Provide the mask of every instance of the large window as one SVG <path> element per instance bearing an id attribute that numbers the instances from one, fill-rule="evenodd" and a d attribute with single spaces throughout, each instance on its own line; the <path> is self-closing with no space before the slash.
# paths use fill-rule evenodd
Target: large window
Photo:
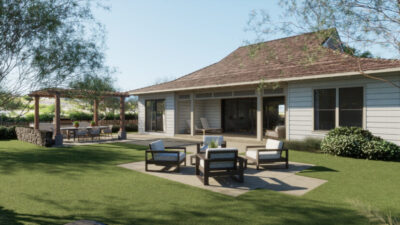
<path id="1" fill-rule="evenodd" d="M 314 130 L 329 130 L 335 128 L 337 123 L 339 127 L 340 126 L 353 126 L 362 127 L 363 121 L 363 87 L 353 87 L 349 88 L 327 89 L 320 89 L 314 90 Z M 335 119 L 338 118 L 338 121 Z"/>
<path id="2" fill-rule="evenodd" d="M 335 126 L 335 120 L 336 98 L 336 89 L 317 89 L 319 90 L 314 90 L 314 129 L 317 130 L 329 130 L 334 128 Z"/>
<path id="3" fill-rule="evenodd" d="M 145 127 L 146 131 L 164 131 L 164 118 L 165 104 L 165 100 L 147 100 L 145 103 Z"/>
<path id="4" fill-rule="evenodd" d="M 362 127 L 363 107 L 363 87 L 357 87 L 355 88 L 339 88 L 339 126 L 353 126 Z"/>

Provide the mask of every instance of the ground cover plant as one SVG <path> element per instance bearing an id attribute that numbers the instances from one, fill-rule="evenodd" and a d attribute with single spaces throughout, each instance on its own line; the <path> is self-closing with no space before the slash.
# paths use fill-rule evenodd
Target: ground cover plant
<path id="1" fill-rule="evenodd" d="M 290 151 L 291 160 L 301 162 L 312 163 L 318 166 L 301 173 L 301 175 L 326 179 L 327 183 L 301 197 L 287 195 L 268 190 L 255 190 L 235 198 L 122 168 L 116 166 L 119 164 L 143 160 L 145 147 L 119 143 L 57 148 L 44 148 L 13 140 L 0 142 L 0 224 L 61 224 L 80 219 L 91 219 L 110 224 L 325 224 L 369 224 L 369 219 L 350 201 L 356 201 L 367 204 L 384 213 L 390 212 L 394 216 L 400 216 L 400 181 L 394 178 L 400 169 L 400 163 L 392 162 L 358 160 L 327 155 L 296 151 Z"/>

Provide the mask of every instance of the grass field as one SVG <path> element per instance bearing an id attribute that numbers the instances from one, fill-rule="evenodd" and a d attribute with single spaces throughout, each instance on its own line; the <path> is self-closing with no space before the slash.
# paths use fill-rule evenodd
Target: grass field
<path id="1" fill-rule="evenodd" d="M 106 144 L 65 148 L 42 148 L 29 144 L 16 141 L 0 141 L 0 224 L 61 224 L 80 219 L 90 219 L 109 224 L 301 224 L 370 224 L 365 212 L 353 203 L 370 206 L 383 214 L 390 213 L 395 216 L 400 216 L 400 180 L 398 176 L 400 169 L 400 163 L 360 160 L 335 157 L 320 154 L 290 151 L 291 161 L 310 163 L 318 166 L 301 173 L 301 175 L 325 179 L 327 183 L 301 197 L 297 197 L 266 190 L 251 191 L 236 198 L 204 190 L 118 167 L 115 165 L 144 159 L 144 147 L 125 144 Z"/>

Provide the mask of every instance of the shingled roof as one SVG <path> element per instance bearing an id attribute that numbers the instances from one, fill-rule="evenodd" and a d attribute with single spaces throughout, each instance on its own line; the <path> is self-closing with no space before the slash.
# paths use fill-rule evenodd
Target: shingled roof
<path id="1" fill-rule="evenodd" d="M 305 79 L 312 76 L 319 75 L 328 77 L 337 74 L 357 74 L 360 70 L 359 65 L 363 71 L 373 71 L 389 69 L 400 69 L 400 60 L 375 59 L 367 58 L 357 58 L 344 53 L 340 50 L 334 50 L 326 46 L 326 41 L 333 35 L 337 34 L 336 29 L 331 29 L 323 31 L 299 35 L 251 45 L 240 47 L 218 62 L 172 81 L 130 91 L 131 94 L 138 94 L 197 89 L 215 87 L 240 85 L 260 82 L 262 80 L 265 82 L 287 81 L 297 79 Z"/>

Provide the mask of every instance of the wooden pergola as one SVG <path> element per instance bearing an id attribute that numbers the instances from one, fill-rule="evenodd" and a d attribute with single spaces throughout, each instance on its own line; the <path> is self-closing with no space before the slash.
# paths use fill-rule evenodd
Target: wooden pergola
<path id="1" fill-rule="evenodd" d="M 98 123 L 98 109 L 99 99 L 106 97 L 120 97 L 120 129 L 118 135 L 118 139 L 126 139 L 125 120 L 125 98 L 130 96 L 125 92 L 114 92 L 102 91 L 100 92 L 88 90 L 69 89 L 53 88 L 49 88 L 31 92 L 29 95 L 30 97 L 34 97 L 35 104 L 34 105 L 34 129 L 39 129 L 39 103 L 40 97 L 55 98 L 55 135 L 54 133 L 55 141 L 55 145 L 63 145 L 63 137 L 61 133 L 60 116 L 60 98 L 89 98 L 89 96 L 96 96 L 93 101 L 93 120 L 97 127 Z"/>

